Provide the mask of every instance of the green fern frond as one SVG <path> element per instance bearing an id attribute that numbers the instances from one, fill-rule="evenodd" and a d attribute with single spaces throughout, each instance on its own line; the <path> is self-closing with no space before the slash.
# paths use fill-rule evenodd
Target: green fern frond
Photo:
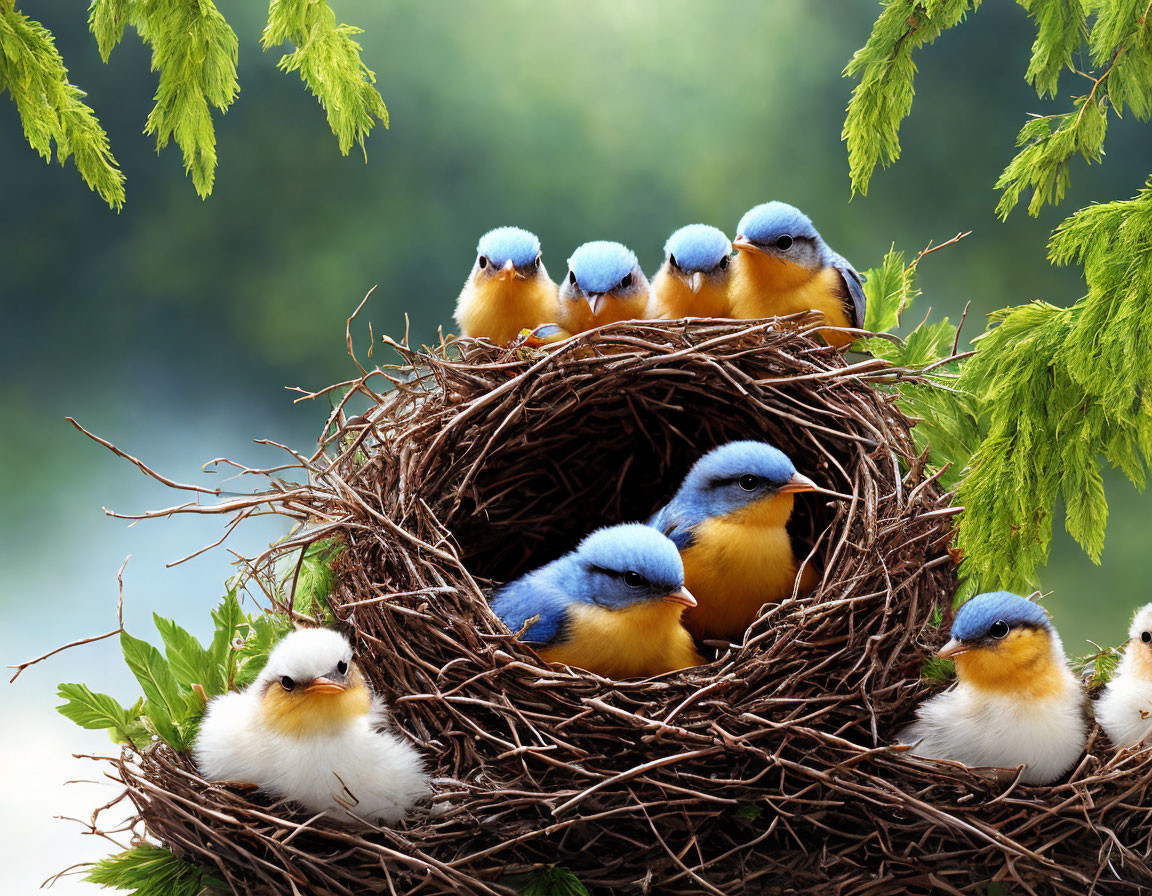
<path id="1" fill-rule="evenodd" d="M 934 42 L 943 32 L 961 23 L 969 12 L 977 8 L 981 0 L 887 0 L 865 46 L 856 52 L 844 71 L 845 76 L 859 79 L 848 106 L 842 138 L 847 144 L 853 194 L 867 195 L 870 179 L 877 165 L 889 166 L 900 157 L 899 127 L 911 110 L 914 95 L 915 51 Z"/>
<path id="2" fill-rule="evenodd" d="M 347 155 L 355 142 L 364 152 L 364 142 L 378 119 L 387 129 L 389 121 L 387 108 L 375 85 L 375 74 L 361 61 L 361 46 L 352 38 L 363 31 L 348 25 L 337 25 L 334 13 L 325 0 L 271 0 L 268 21 L 262 37 L 264 51 L 286 42 L 294 43 L 296 50 L 281 57 L 278 66 L 283 72 L 297 72 L 325 110 L 329 126 L 336 137 L 342 154 Z"/>
<path id="3" fill-rule="evenodd" d="M 1034 87 L 1041 98 L 1056 95 L 1059 77 L 1063 70 L 1071 68 L 1074 53 L 1083 45 L 1088 33 L 1087 19 L 1088 11 L 1083 0 L 1017 0 L 1036 25 L 1037 33 L 1025 77 Z"/>
<path id="4" fill-rule="evenodd" d="M 70 156 L 85 183 L 118 212 L 124 203 L 124 178 L 111 151 L 106 133 L 100 125 L 93 110 L 83 102 L 85 93 L 69 82 L 67 69 L 56 47 L 52 34 L 42 25 L 24 15 L 10 5 L 0 5 L 0 94 L 6 89 L 15 102 L 27 142 L 47 161 L 51 161 L 55 143 L 55 157 L 62 166 Z"/>
<path id="5" fill-rule="evenodd" d="M 207 870 L 158 846 L 143 843 L 121 853 L 111 856 L 96 863 L 84 879 L 90 882 L 131 892 L 132 896 L 204 896 L 209 893 L 224 892 L 226 885 Z"/>
<path id="6" fill-rule="evenodd" d="M 204 199 L 212 192 L 217 158 L 215 129 L 211 109 L 226 112 L 238 94 L 237 67 L 238 39 L 211 0 L 138 0 L 132 5 L 139 19 L 133 20 L 142 38 L 152 49 L 152 70 L 160 73 L 154 106 L 147 119 L 145 132 L 156 137 L 158 149 L 162 149 L 173 138 L 182 151 L 186 173 L 190 174 L 197 193 Z"/>

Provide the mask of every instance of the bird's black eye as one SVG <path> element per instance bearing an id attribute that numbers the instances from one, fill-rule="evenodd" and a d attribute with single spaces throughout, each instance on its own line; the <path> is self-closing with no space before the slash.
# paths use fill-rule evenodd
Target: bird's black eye
<path id="1" fill-rule="evenodd" d="M 1007 636 L 1010 630 L 1009 624 L 1002 620 L 997 620 L 988 628 L 988 635 L 995 639 L 1001 639 Z"/>
<path id="2" fill-rule="evenodd" d="M 739 479 L 739 484 L 742 489 L 748 491 L 753 491 L 759 487 L 761 482 L 760 478 L 752 474 L 744 474 Z"/>
<path id="3" fill-rule="evenodd" d="M 280 680 L 281 685 L 285 691 L 292 691 L 295 686 L 294 680 L 288 676 L 283 676 Z"/>
<path id="4" fill-rule="evenodd" d="M 678 267 L 678 264 L 675 258 L 674 254 L 669 253 L 669 264 L 673 267 Z"/>
<path id="5" fill-rule="evenodd" d="M 538 254 L 533 261 L 532 264 L 533 269 L 538 269 L 540 265 L 541 261 L 541 255 Z"/>
<path id="6" fill-rule="evenodd" d="M 622 289 L 626 289 L 631 287 L 633 282 L 633 276 L 630 272 L 620 281 L 619 288 Z"/>
<path id="7" fill-rule="evenodd" d="M 488 264 L 488 260 L 486 256 L 480 255 L 478 258 L 478 265 L 480 269 L 486 268 Z"/>
<path id="8" fill-rule="evenodd" d="M 726 269 L 729 263 L 729 256 L 725 255 L 721 259 L 719 263 L 719 268 L 722 270 Z"/>
<path id="9" fill-rule="evenodd" d="M 638 573 L 633 571 L 626 571 L 623 575 L 623 580 L 629 587 L 640 587 L 646 584 L 646 579 Z"/>
<path id="10" fill-rule="evenodd" d="M 1141 633 L 1141 640 L 1145 643 L 1152 642 L 1152 632 L 1145 631 Z"/>
<path id="11" fill-rule="evenodd" d="M 348 663 L 342 659 L 337 665 L 337 670 L 342 676 L 348 672 Z"/>
<path id="12" fill-rule="evenodd" d="M 568 277 L 569 283 L 574 286 L 576 283 L 576 277 L 573 271 L 570 271 Z"/>
<path id="13" fill-rule="evenodd" d="M 792 247 L 793 243 L 793 238 L 788 235 L 781 235 L 776 240 L 776 247 L 782 251 L 786 251 Z"/>

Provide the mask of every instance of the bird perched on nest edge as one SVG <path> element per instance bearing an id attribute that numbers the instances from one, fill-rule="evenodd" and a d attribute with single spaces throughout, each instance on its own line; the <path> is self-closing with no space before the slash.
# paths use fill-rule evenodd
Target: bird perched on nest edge
<path id="1" fill-rule="evenodd" d="M 738 251 L 730 289 L 732 317 L 745 319 L 787 315 L 811 310 L 820 312 L 829 325 L 836 327 L 863 327 L 865 321 L 866 303 L 861 277 L 849 262 L 829 247 L 803 212 L 785 203 L 773 201 L 752 208 L 741 218 L 733 245 Z M 821 334 L 830 345 L 843 346 L 854 342 L 855 336 L 833 330 L 822 330 Z"/>
<path id="2" fill-rule="evenodd" d="M 765 442 L 737 441 L 715 448 L 695 463 L 672 500 L 649 520 L 649 525 L 668 536 L 680 550 L 685 569 L 685 583 L 697 599 L 699 605 L 685 614 L 685 626 L 698 638 L 722 638 L 738 641 L 764 604 L 777 602 L 791 595 L 800 572 L 799 594 L 808 593 L 817 583 L 817 573 L 809 563 L 801 571 L 787 527 L 796 493 L 816 490 L 815 482 L 797 472 L 788 456 Z"/>
<path id="3" fill-rule="evenodd" d="M 458 298 L 455 317 L 463 336 L 489 339 L 498 344 L 505 344 L 517 337 L 523 329 L 531 329 L 554 322 L 557 316 L 557 286 L 550 278 L 542 262 L 540 242 L 534 234 L 516 227 L 499 227 L 481 237 L 477 247 L 477 260 Z"/>
<path id="4" fill-rule="evenodd" d="M 633 252 L 618 242 L 594 241 L 579 246 L 569 259 L 569 271 L 559 290 L 559 312 L 556 322 L 569 333 L 575 334 L 617 321 L 645 319 L 649 297 L 649 283 Z"/>
<path id="5" fill-rule="evenodd" d="M 653 319 L 677 319 L 687 317 L 722 318 L 730 316 L 729 287 L 732 245 L 725 234 L 717 228 L 702 224 L 693 224 L 680 228 L 669 237 L 665 245 L 665 262 L 652 280 L 648 316 Z"/>
<path id="6" fill-rule="evenodd" d="M 681 621 L 683 609 L 695 606 L 695 598 L 685 589 L 683 566 L 674 543 L 643 524 L 625 524 L 597 530 L 583 540 L 575 550 L 499 589 L 490 601 L 493 610 L 510 630 L 519 634 L 521 640 L 534 646 L 544 661 L 569 665 L 611 678 L 647 677 L 703 663 Z"/>
<path id="7" fill-rule="evenodd" d="M 917 720 L 899 735 L 898 742 L 912 745 L 911 753 L 924 758 L 956 761 L 970 767 L 1024 768 L 1020 780 L 1032 784 L 1048 784 L 1064 774 L 1075 764 L 1087 738 L 1087 701 L 1083 689 L 1069 667 L 1059 637 L 1041 606 L 1008 591 L 977 595 L 962 606 L 954 619 L 949 642 L 938 652 L 941 657 L 956 659 L 957 684 L 924 702 L 917 710 Z"/>
<path id="8" fill-rule="evenodd" d="M 257 679 L 243 691 L 226 694 L 210 702 L 193 750 L 200 771 L 208 780 L 245 782 L 277 797 L 288 799 L 311 811 L 348 819 L 349 814 L 371 822 L 396 823 L 430 790 L 416 749 L 396 735 L 381 729 L 386 721 L 386 707 L 372 692 L 352 656 L 352 648 L 342 635 L 326 629 L 303 629 L 290 634 L 277 645 Z"/>
<path id="9" fill-rule="evenodd" d="M 1152 604 L 1147 604 L 1137 611 L 1132 621 L 1122 659 L 1112 678 L 1095 704 L 1095 716 L 1112 743 L 1119 747 L 1134 747 L 1148 742 L 1152 736 Z"/>

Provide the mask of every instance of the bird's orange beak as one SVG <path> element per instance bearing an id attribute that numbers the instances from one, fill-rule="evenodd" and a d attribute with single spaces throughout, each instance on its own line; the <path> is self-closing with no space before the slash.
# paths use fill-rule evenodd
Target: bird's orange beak
<path id="1" fill-rule="evenodd" d="M 697 606 L 697 602 L 693 595 L 683 586 L 680 589 L 663 597 L 662 601 L 680 605 L 687 608 L 693 608 Z"/>
<path id="2" fill-rule="evenodd" d="M 315 679 L 306 687 L 305 692 L 309 694 L 334 694 L 341 693 L 346 690 L 346 685 L 325 677 L 320 677 Z"/>
<path id="3" fill-rule="evenodd" d="M 603 294 L 588 293 L 586 297 L 587 302 L 593 314 L 598 314 L 603 305 L 606 300 L 606 296 Z"/>
<path id="4" fill-rule="evenodd" d="M 500 271 L 501 278 L 507 281 L 513 279 L 516 275 L 515 267 L 513 263 L 512 259 L 508 259 Z"/>
<path id="5" fill-rule="evenodd" d="M 749 251 L 763 253 L 762 249 L 742 235 L 737 235 L 732 244 L 735 249 L 745 251 Z"/>
<path id="6" fill-rule="evenodd" d="M 956 638 L 951 638 L 938 652 L 938 656 L 942 658 L 951 658 L 967 652 L 971 650 L 971 646 L 965 644 Z"/>
<path id="7" fill-rule="evenodd" d="M 818 490 L 817 484 L 807 477 L 799 473 L 794 473 L 791 478 L 778 489 L 778 493 L 794 493 L 814 491 Z"/>

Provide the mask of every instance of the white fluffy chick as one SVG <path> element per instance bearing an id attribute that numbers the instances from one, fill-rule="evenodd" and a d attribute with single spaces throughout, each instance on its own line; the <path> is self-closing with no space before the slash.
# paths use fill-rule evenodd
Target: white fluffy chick
<path id="1" fill-rule="evenodd" d="M 1122 659 L 1113 677 L 1095 704 L 1096 719 L 1114 745 L 1121 747 L 1134 747 L 1149 741 L 1152 736 L 1152 604 L 1147 604 L 1138 610 L 1133 619 Z"/>
<path id="2" fill-rule="evenodd" d="M 209 780 L 247 782 L 278 798 L 286 798 L 310 810 L 348 819 L 349 813 L 371 822 L 396 823 L 430 790 L 418 753 L 409 743 L 382 729 L 387 717 L 384 702 L 373 695 L 353 658 L 350 643 L 338 633 L 324 629 L 303 629 L 288 635 L 274 648 L 262 673 L 247 689 L 218 697 L 211 702 L 202 721 L 194 752 L 201 773 Z"/>

